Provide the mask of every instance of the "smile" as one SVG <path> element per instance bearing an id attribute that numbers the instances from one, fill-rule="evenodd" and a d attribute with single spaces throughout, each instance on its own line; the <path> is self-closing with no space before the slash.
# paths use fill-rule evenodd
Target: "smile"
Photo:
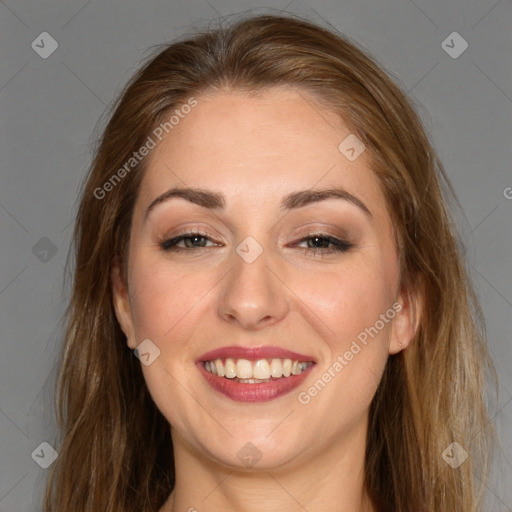
<path id="1" fill-rule="evenodd" d="M 216 349 L 205 353 L 196 360 L 196 366 L 210 387 L 218 394 L 237 402 L 265 402 L 284 396 L 302 384 L 317 363 L 314 357 L 277 347 L 269 346 L 251 347 L 231 346 Z"/>
<path id="2" fill-rule="evenodd" d="M 218 358 L 204 362 L 205 370 L 216 376 L 234 380 L 240 383 L 250 384 L 266 382 L 270 382 L 274 379 L 287 378 L 293 375 L 299 375 L 312 365 L 312 361 L 306 361 L 293 360 L 288 358 L 284 359 L 279 358 L 251 360 L 241 358 L 237 359 L 231 358 Z"/>

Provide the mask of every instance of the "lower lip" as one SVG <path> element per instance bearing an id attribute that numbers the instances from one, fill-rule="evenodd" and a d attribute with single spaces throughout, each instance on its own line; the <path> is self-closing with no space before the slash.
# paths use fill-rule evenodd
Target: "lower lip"
<path id="1" fill-rule="evenodd" d="M 198 362 L 197 365 L 207 382 L 217 391 L 223 394 L 233 400 L 241 402 L 263 402 L 273 400 L 290 392 L 301 384 L 305 379 L 315 364 L 311 365 L 300 374 L 282 378 L 277 380 L 266 383 L 257 383 L 253 384 L 247 383 L 240 383 L 224 377 L 219 377 L 206 370 L 203 362 Z"/>

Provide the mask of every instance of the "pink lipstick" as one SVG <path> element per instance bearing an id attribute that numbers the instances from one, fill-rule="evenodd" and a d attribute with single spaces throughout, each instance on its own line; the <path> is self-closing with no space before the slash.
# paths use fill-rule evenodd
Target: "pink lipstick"
<path id="1" fill-rule="evenodd" d="M 249 347 L 231 346 L 218 349 L 205 353 L 196 360 L 196 365 L 203 376 L 213 389 L 233 400 L 243 402 L 259 402 L 268 401 L 284 395 L 296 388 L 306 379 L 316 362 L 314 357 L 276 347 Z"/>

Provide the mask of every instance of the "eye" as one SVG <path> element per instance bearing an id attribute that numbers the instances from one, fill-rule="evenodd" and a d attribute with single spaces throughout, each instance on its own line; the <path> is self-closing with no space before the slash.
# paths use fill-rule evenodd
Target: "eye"
<path id="1" fill-rule="evenodd" d="M 300 251 L 311 256 L 316 256 L 316 254 L 325 255 L 336 253 L 345 253 L 354 246 L 350 242 L 344 241 L 326 234 L 318 233 L 316 234 L 310 234 L 298 242 L 300 243 L 307 242 L 307 249 Z M 206 245 L 208 241 L 213 242 L 213 246 L 219 245 L 210 238 L 207 233 L 197 232 L 185 232 L 171 238 L 163 240 L 160 245 L 164 251 L 171 251 L 176 252 L 213 247 Z M 182 243 L 185 245 L 178 245 Z"/>
<path id="2" fill-rule="evenodd" d="M 207 234 L 199 232 L 188 232 L 186 233 L 182 233 L 172 238 L 164 240 L 160 244 L 163 250 L 168 251 L 180 251 L 190 249 L 197 249 L 204 248 L 207 241 L 212 241 Z M 180 242 L 184 242 L 184 246 L 179 246 Z"/>
<path id="3" fill-rule="evenodd" d="M 320 255 L 325 255 L 339 252 L 342 253 L 349 251 L 353 246 L 350 242 L 344 241 L 326 234 L 320 233 L 315 234 L 308 234 L 308 236 L 299 241 L 300 243 L 307 242 L 308 249 L 302 252 L 311 255 L 316 256 L 316 253 L 320 253 Z M 330 243 L 332 247 L 327 247 Z"/>

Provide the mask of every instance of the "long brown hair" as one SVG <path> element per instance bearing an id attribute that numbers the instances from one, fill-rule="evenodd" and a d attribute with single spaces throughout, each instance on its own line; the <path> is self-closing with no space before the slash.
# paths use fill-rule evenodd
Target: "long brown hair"
<path id="1" fill-rule="evenodd" d="M 365 467 L 367 490 L 380 511 L 392 512 L 468 512 L 478 510 L 488 463 L 492 430 L 485 404 L 485 370 L 492 367 L 487 352 L 482 314 L 471 285 L 456 229 L 445 202 L 455 196 L 442 166 L 411 103 L 385 72 L 352 41 L 298 17 L 265 15 L 247 18 L 173 42 L 155 55 L 134 76 L 121 94 L 101 139 L 83 189 L 74 232 L 75 270 L 56 395 L 57 418 L 60 426 L 59 457 L 51 468 L 45 496 L 45 512 L 123 512 L 158 511 L 174 487 L 175 477 L 169 424 L 150 398 L 139 363 L 130 349 L 114 315 L 110 277 L 112 258 L 117 254 L 125 268 L 132 211 L 145 165 L 144 159 L 128 169 L 126 163 L 171 112 L 207 91 L 224 90 L 261 91 L 268 87 L 286 85 L 311 93 L 329 109 L 337 113 L 366 146 L 374 173 L 383 191 L 396 232 L 402 286 L 420 295 L 417 334 L 409 348 L 390 358 L 371 406 Z M 455 441 L 469 453 L 467 461 L 453 469 L 441 455 Z"/>

